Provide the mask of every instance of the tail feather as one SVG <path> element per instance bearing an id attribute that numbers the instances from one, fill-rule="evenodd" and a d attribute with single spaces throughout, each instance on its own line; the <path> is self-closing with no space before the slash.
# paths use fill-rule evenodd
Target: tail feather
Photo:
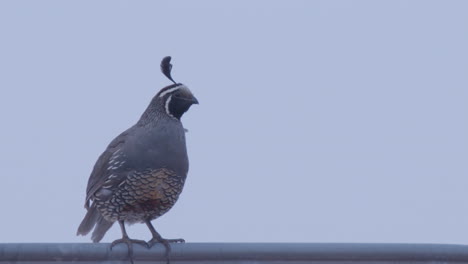
<path id="1" fill-rule="evenodd" d="M 107 231 L 111 228 L 114 223 L 106 220 L 101 216 L 99 216 L 99 218 L 97 221 L 96 226 L 92 234 L 92 241 L 95 243 L 99 242 L 104 236 Z"/>
<path id="2" fill-rule="evenodd" d="M 88 210 L 88 211 L 77 230 L 77 235 L 86 235 L 92 230 L 96 223 L 99 219 L 101 217 L 95 205 L 93 204 Z"/>

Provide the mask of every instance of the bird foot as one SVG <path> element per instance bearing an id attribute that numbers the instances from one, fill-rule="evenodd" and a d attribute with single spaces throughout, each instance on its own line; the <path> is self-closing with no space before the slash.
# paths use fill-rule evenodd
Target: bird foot
<path id="1" fill-rule="evenodd" d="M 143 240 L 131 239 L 128 237 L 124 237 L 120 239 L 118 239 L 116 240 L 111 243 L 110 250 L 112 250 L 115 245 L 123 243 L 127 244 L 128 250 L 128 254 L 131 264 L 133 264 L 134 263 L 133 258 L 133 244 L 138 244 L 143 246 L 147 248 L 149 248 L 149 246 L 147 242 Z"/>
<path id="2" fill-rule="evenodd" d="M 148 240 L 148 244 L 150 248 L 156 244 L 157 244 L 161 243 L 165 248 L 166 249 L 165 252 L 166 264 L 169 264 L 170 262 L 169 255 L 171 251 L 170 243 L 185 243 L 185 240 L 183 239 L 165 239 L 161 237 L 153 237 L 149 242 Z"/>

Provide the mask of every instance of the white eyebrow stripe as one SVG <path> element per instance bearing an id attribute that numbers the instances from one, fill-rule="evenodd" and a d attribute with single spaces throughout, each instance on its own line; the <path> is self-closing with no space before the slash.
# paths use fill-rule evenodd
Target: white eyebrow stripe
<path id="1" fill-rule="evenodd" d="M 187 88 L 183 85 L 178 85 L 180 86 L 174 87 L 163 92 L 158 96 L 161 97 L 162 97 L 166 95 L 167 94 L 182 88 Z"/>

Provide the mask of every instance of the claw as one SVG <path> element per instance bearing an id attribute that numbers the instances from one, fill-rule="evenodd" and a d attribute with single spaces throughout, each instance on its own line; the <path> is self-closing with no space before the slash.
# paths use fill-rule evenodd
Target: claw
<path id="1" fill-rule="evenodd" d="M 185 243 L 185 240 L 181 238 L 177 239 L 170 239 L 158 238 L 154 237 L 149 241 L 147 243 L 149 247 L 150 248 L 156 244 L 161 243 L 161 244 L 178 243 Z"/>

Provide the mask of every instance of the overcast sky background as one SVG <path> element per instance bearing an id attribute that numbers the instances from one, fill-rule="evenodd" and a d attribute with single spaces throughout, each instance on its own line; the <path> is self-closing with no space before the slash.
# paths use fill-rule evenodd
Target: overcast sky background
<path id="1" fill-rule="evenodd" d="M 173 56 L 173 79 L 189 86 L 200 102 L 184 116 L 191 167 L 184 191 L 175 207 L 154 223 L 157 230 L 166 238 L 184 238 L 189 242 L 385 242 L 468 243 L 468 1 L 149 1 L 13 1 L 0 1 L 0 110 L 1 128 L 0 242 L 90 242 L 90 237 L 75 237 L 76 229 L 85 214 L 83 206 L 87 181 L 96 159 L 114 137 L 135 123 L 153 96 L 170 82 L 159 71 L 160 60 L 167 55 Z M 129 230 L 131 238 L 150 239 L 150 233 L 144 225 L 133 225 Z M 106 243 L 121 237 L 117 224 L 105 237 Z"/>

